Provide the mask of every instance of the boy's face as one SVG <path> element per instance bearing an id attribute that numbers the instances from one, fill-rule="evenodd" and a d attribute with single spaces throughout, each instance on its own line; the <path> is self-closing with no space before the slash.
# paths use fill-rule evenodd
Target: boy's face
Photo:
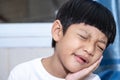
<path id="1" fill-rule="evenodd" d="M 62 30 L 62 27 L 58 28 L 56 28 L 56 29 L 57 30 L 53 30 L 53 37 L 56 42 L 55 55 L 57 55 L 58 58 L 60 62 L 65 68 L 71 72 L 76 72 L 91 65 L 97 61 L 102 55 L 103 52 L 106 47 L 107 41 L 107 37 L 99 30 L 93 26 L 87 25 L 83 23 L 79 23 L 81 24 L 74 24 L 69 27 L 66 32 L 64 36 Z M 60 26 L 61 25 L 57 25 L 56 27 Z M 53 28 L 53 29 L 55 29 L 55 27 Z"/>

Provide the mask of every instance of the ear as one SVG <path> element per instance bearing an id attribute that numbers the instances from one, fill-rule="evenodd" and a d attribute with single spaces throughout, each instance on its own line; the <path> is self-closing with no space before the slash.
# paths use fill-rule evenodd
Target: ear
<path id="1" fill-rule="evenodd" d="M 59 20 L 55 20 L 52 27 L 52 31 L 50 32 L 52 32 L 52 36 L 53 38 L 56 42 L 60 40 L 63 36 L 63 30 L 61 22 Z"/>

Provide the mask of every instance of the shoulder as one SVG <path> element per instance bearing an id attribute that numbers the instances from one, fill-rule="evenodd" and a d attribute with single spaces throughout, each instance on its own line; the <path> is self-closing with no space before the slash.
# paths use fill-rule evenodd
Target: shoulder
<path id="1" fill-rule="evenodd" d="M 17 66 L 14 67 L 12 71 L 23 70 L 25 71 L 29 69 L 29 67 L 30 69 L 33 64 L 38 64 L 36 63 L 42 59 L 40 58 L 36 58 L 38 59 L 35 59 L 25 62 L 22 63 L 17 65 Z"/>
<path id="2" fill-rule="evenodd" d="M 91 73 L 85 80 L 101 80 L 100 77 L 96 74 Z"/>
<path id="3" fill-rule="evenodd" d="M 23 80 L 25 76 L 25 79 L 28 75 L 29 76 L 33 68 L 34 64 L 37 64 L 39 60 L 40 62 L 41 58 L 36 58 L 38 59 L 34 59 L 23 63 L 19 64 L 13 68 L 11 72 L 10 71 L 9 79 L 7 80 L 20 80 L 22 78 Z M 13 79 L 14 77 L 16 79 Z M 11 77 L 12 79 L 10 79 Z"/>

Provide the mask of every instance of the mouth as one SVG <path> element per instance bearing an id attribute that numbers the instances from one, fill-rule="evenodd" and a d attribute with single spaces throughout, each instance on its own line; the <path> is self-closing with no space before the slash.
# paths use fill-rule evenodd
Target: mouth
<path id="1" fill-rule="evenodd" d="M 89 61 L 88 58 L 85 57 L 80 55 L 75 54 L 75 59 L 81 64 L 86 64 L 87 63 L 88 65 Z"/>

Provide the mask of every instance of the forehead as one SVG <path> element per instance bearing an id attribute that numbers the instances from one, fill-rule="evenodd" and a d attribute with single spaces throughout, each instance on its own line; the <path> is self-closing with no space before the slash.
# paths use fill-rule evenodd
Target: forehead
<path id="1" fill-rule="evenodd" d="M 107 38 L 103 32 L 102 32 L 94 26 L 88 25 L 84 23 L 79 23 L 81 24 L 72 24 L 68 29 L 68 33 L 70 31 L 75 32 L 79 32 L 77 33 L 81 32 L 85 33 L 87 35 L 93 36 L 93 37 L 106 40 L 107 42 Z"/>

